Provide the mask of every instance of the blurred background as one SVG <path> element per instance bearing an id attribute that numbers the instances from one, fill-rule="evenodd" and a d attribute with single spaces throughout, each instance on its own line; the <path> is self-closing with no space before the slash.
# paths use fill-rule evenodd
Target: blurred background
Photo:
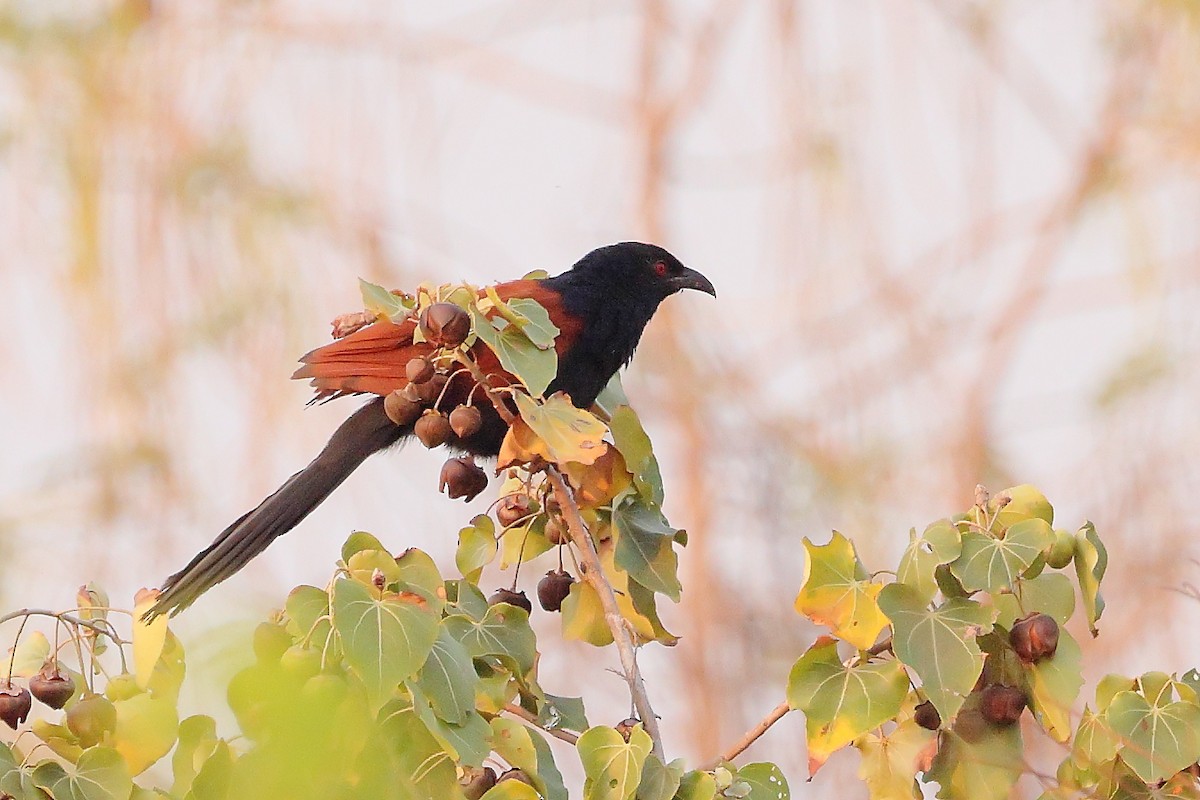
<path id="1" fill-rule="evenodd" d="M 715 282 L 719 301 L 692 292 L 670 300 L 651 325 L 625 384 L 663 459 L 671 521 L 692 534 L 681 560 L 685 598 L 665 616 L 681 643 L 641 654 L 671 754 L 706 761 L 779 703 L 790 664 L 817 634 L 790 608 L 803 571 L 802 536 L 824 543 L 834 528 L 856 539 L 868 570 L 893 566 L 910 529 L 971 505 L 974 485 L 1037 484 L 1055 504 L 1060 527 L 1092 519 L 1109 548 L 1108 605 L 1097 641 L 1077 627 L 1091 684 L 1107 671 L 1183 670 L 1195 664 L 1197 604 L 1180 590 L 1199 580 L 1193 495 L 1200 485 L 1200 5 L 1192 0 L 901 0 L 849 3 L 760 0 L 397 3 L 300 0 L 8 0 L 0 3 L 0 355 L 5 385 L 0 417 L 0 608 L 70 606 L 77 585 L 95 579 L 123 606 L 138 586 L 155 585 L 313 456 L 356 400 L 305 409 L 309 388 L 287 380 L 297 356 L 327 340 L 329 319 L 360 307 L 357 277 L 404 288 L 423 280 L 492 282 L 541 267 L 557 273 L 594 246 L 627 238 L 660 242 Z M 190 657 L 193 712 L 221 699 L 230 629 L 246 633 L 298 583 L 325 584 L 346 533 L 370 529 L 394 550 L 420 545 L 450 572 L 457 529 L 494 498 L 463 506 L 435 493 L 441 456 L 415 447 L 373 459 L 294 533 L 177 620 Z M 541 617 L 543 685 L 557 694 L 584 694 L 594 724 L 627 715 L 614 655 L 556 641 L 557 620 Z M 798 797 L 866 796 L 852 781 L 858 756 L 842 753 L 806 786 L 802 718 L 789 715 L 746 755 L 783 763 Z M 528 589 L 549 565 L 533 564 L 521 581 Z"/>

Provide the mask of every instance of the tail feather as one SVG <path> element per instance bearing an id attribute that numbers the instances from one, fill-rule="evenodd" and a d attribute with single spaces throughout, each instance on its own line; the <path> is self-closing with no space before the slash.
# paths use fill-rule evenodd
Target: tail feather
<path id="1" fill-rule="evenodd" d="M 306 467 L 292 476 L 275 492 L 224 530 L 211 545 L 197 555 L 181 570 L 168 578 L 156 603 L 145 615 L 148 620 L 166 612 L 174 615 L 194 602 L 201 594 L 238 571 L 276 539 L 296 526 L 355 470 L 370 455 L 393 444 L 411 432 L 411 427 L 396 426 L 384 413 L 382 398 L 377 398 L 359 409 L 338 428 L 320 454 Z"/>

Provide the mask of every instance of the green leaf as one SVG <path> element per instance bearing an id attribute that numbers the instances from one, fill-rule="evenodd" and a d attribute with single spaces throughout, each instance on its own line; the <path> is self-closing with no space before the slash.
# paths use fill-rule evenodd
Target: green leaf
<path id="1" fill-rule="evenodd" d="M 511 527 L 503 533 L 503 547 L 499 569 L 506 569 L 511 565 L 528 562 L 550 550 L 554 547 L 544 534 L 546 519 L 543 515 L 532 518 L 518 526 Z"/>
<path id="2" fill-rule="evenodd" d="M 486 599 L 477 586 L 464 580 L 452 580 L 446 582 L 446 588 L 448 600 L 445 612 L 452 615 L 462 615 L 476 621 L 481 621 L 486 614 L 489 607 Z"/>
<path id="3" fill-rule="evenodd" d="M 507 780 L 496 785 L 482 796 L 481 800 L 540 800 L 538 793 L 529 785 L 517 780 Z"/>
<path id="4" fill-rule="evenodd" d="M 376 284 L 364 280 L 360 278 L 359 283 L 364 309 L 382 318 L 386 318 L 394 322 L 398 321 L 407 315 L 410 309 L 399 296 Z"/>
<path id="5" fill-rule="evenodd" d="M 926 696 L 932 702 L 945 722 L 953 719 L 982 670 L 983 656 L 975 638 L 991 629 L 994 611 L 972 601 L 958 598 L 949 600 L 931 611 L 916 590 L 904 584 L 889 584 L 879 596 L 879 606 L 893 624 L 893 653 L 920 676 Z"/>
<path id="6" fill-rule="evenodd" d="M 683 774 L 675 800 L 715 800 L 717 789 L 715 779 L 710 773 L 699 770 L 694 770 Z"/>
<path id="7" fill-rule="evenodd" d="M 561 609 L 562 621 L 562 634 L 564 638 L 586 642 L 597 647 L 605 647 L 614 641 L 604 615 L 604 611 L 599 596 L 594 588 L 585 581 L 576 581 L 570 588 L 568 597 L 564 599 Z"/>
<path id="8" fill-rule="evenodd" d="M 478 515 L 471 520 L 471 525 L 460 529 L 455 559 L 457 568 L 466 580 L 477 585 L 483 569 L 495 559 L 497 548 L 494 523 L 488 515 Z"/>
<path id="9" fill-rule="evenodd" d="M 910 542 L 900 560 L 897 572 L 897 580 L 913 587 L 926 602 L 932 600 L 938 588 L 934 572 L 939 565 L 950 563 L 959 557 L 962 547 L 962 535 L 958 528 L 947 520 L 940 520 L 928 526 L 919 537 L 914 528 L 910 532 Z"/>
<path id="10" fill-rule="evenodd" d="M 950 569 L 968 591 L 985 590 L 993 593 L 1012 588 L 1015 582 L 1053 540 L 1053 529 L 1043 519 L 1033 518 L 1013 524 L 1002 539 L 974 531 L 968 531 L 962 535 L 962 551 L 959 557 L 950 564 Z"/>
<path id="11" fill-rule="evenodd" d="M 1045 496 L 1035 486 L 1023 484 L 1003 490 L 994 496 L 988 506 L 994 510 L 996 505 L 995 498 L 1006 494 L 1012 499 L 1005 507 L 996 511 L 996 524 L 1000 531 L 1020 522 L 1032 519 L 1040 519 L 1049 525 L 1053 524 L 1053 508 Z"/>
<path id="12" fill-rule="evenodd" d="M 668 646 L 673 646 L 679 638 L 666 629 L 658 614 L 655 593 L 644 587 L 635 580 L 629 579 L 624 588 L 624 595 L 618 597 L 618 606 L 622 608 L 622 613 L 625 614 L 623 600 L 628 599 L 632 605 L 633 611 L 647 622 L 650 628 L 649 637 Z M 633 623 L 638 626 L 636 619 Z"/>
<path id="13" fill-rule="evenodd" d="M 646 759 L 642 766 L 642 776 L 636 792 L 637 800 L 672 800 L 679 787 L 680 781 L 683 774 L 682 760 L 678 760 L 667 766 L 652 753 Z"/>
<path id="14" fill-rule="evenodd" d="M 664 497 L 661 474 L 657 460 L 654 455 L 651 441 L 644 429 L 637 414 L 629 405 L 627 399 L 611 413 L 609 426 L 615 446 L 621 454 L 640 494 L 661 507 Z"/>
<path id="15" fill-rule="evenodd" d="M 545 793 L 546 786 L 539 773 L 539 762 L 538 751 L 534 743 L 534 733 L 525 725 L 504 717 L 495 717 L 490 722 L 492 733 L 491 737 L 493 750 L 510 765 L 522 769 L 534 784 L 539 793 Z"/>
<path id="16" fill-rule="evenodd" d="M 415 673 L 426 660 L 438 635 L 438 618 L 425 601 L 412 594 L 377 598 L 370 588 L 351 580 L 342 578 L 335 581 L 332 596 L 333 625 L 342 641 L 346 660 L 355 670 L 377 702 L 391 693 L 399 683 Z"/>
<path id="17" fill-rule="evenodd" d="M 1060 626 L 1065 625 L 1073 613 L 1075 605 L 1074 589 L 1068 577 L 1060 573 L 1044 573 L 1035 578 L 1022 578 L 1017 581 L 1014 594 L 999 594 L 993 597 L 993 604 L 998 611 L 996 623 L 1009 630 L 1017 619 L 1035 611 L 1049 615 L 1057 621 Z"/>
<path id="18" fill-rule="evenodd" d="M 816 546 L 806 537 L 803 542 L 807 554 L 802 585 L 795 602 L 796 610 L 818 624 L 829 626 L 835 635 L 860 649 L 868 649 L 888 622 L 876 602 L 883 585 L 871 581 L 855 553 L 853 543 L 835 531 L 828 545 Z"/>
<path id="19" fill-rule="evenodd" d="M 329 614 L 329 595 L 323 590 L 313 586 L 302 585 L 292 589 L 285 602 L 285 610 L 288 618 L 287 631 L 297 642 L 309 636 L 311 641 L 324 642 L 331 629 L 331 621 L 320 618 Z"/>
<path id="20" fill-rule="evenodd" d="M 1104 601 L 1098 588 L 1107 568 L 1107 552 L 1091 522 L 1086 522 L 1076 534 L 1076 552 L 1074 561 L 1084 607 L 1092 635 L 1096 636 L 1098 632 L 1096 624 L 1104 610 Z"/>
<path id="21" fill-rule="evenodd" d="M 1105 714 L 1106 720 L 1112 729 L 1124 742 L 1119 755 L 1145 783 L 1161 781 L 1200 759 L 1200 707 L 1191 702 L 1171 701 L 1170 683 L 1165 683 L 1159 691 L 1146 697 L 1139 693 L 1131 691 L 1120 692 L 1114 697 Z"/>
<path id="22" fill-rule="evenodd" d="M 374 549 L 365 549 L 352 554 L 346 562 L 346 568 L 352 578 L 362 584 L 372 586 L 374 577 L 377 572 L 383 576 L 384 585 L 389 585 L 400 579 L 400 571 L 393 556 L 384 550 Z"/>
<path id="23" fill-rule="evenodd" d="M 44 761 L 33 770 L 33 783 L 58 800 L 127 800 L 133 789 L 133 784 L 124 761 L 116 751 L 108 747 L 96 746 L 87 749 L 83 752 L 73 770 L 67 770 L 56 762 Z"/>
<path id="24" fill-rule="evenodd" d="M 396 760 L 398 773 L 417 788 L 414 800 L 441 800 L 458 796 L 457 775 L 454 761 L 417 715 L 409 698 L 391 700 L 380 711 L 381 729 Z"/>
<path id="25" fill-rule="evenodd" d="M 540 349 L 519 326 L 511 324 L 502 318 L 487 319 L 472 309 L 476 334 L 496 355 L 504 369 L 521 380 L 532 395 L 541 396 L 557 374 L 558 367 L 557 354 L 554 349 Z"/>
<path id="26" fill-rule="evenodd" d="M 858 775 L 866 783 L 871 800 L 919 800 L 922 796 L 915 777 L 922 768 L 918 763 L 922 754 L 929 749 L 937 736 L 937 732 L 924 729 L 909 718 L 898 725 L 891 733 L 884 735 L 878 732 L 869 733 L 854 743 L 862 755 Z"/>
<path id="27" fill-rule="evenodd" d="M 591 792 L 584 795 L 591 800 L 631 800 L 640 784 L 643 763 L 652 750 L 652 742 L 648 734 L 638 724 L 630 733 L 629 742 L 625 741 L 620 732 L 611 727 L 596 726 L 583 733 L 576 745 L 586 777 L 591 783 Z"/>
<path id="28" fill-rule="evenodd" d="M 579 697 L 563 697 L 547 694 L 538 712 L 538 724 L 547 730 L 561 730 L 584 731 L 589 727 L 586 718 L 583 700 Z"/>
<path id="29" fill-rule="evenodd" d="M 842 664 L 837 652 L 837 640 L 822 636 L 794 665 L 789 676 L 787 695 L 789 706 L 805 713 L 806 721 L 810 777 L 816 773 L 832 753 L 897 715 L 909 688 L 909 680 L 901 664 L 896 659 L 847 667 Z"/>
<path id="30" fill-rule="evenodd" d="M 175 743 L 179 724 L 174 701 L 165 699 L 152 698 L 149 694 L 142 693 L 113 703 L 116 713 L 116 724 L 109 742 L 125 761 L 131 775 L 140 774 L 164 756 Z"/>
<path id="31" fill-rule="evenodd" d="M 522 419 L 547 447 L 550 460 L 560 464 L 574 462 L 586 465 L 594 463 L 597 458 L 604 453 L 606 446 L 602 439 L 607 430 L 603 422 L 587 411 L 576 407 L 564 393 L 557 392 L 541 404 L 521 393 L 515 394 L 516 404 Z"/>
<path id="32" fill-rule="evenodd" d="M 428 699 L 433 710 L 440 719 L 453 724 L 462 724 L 469 713 L 475 710 L 475 689 L 476 676 L 471 656 L 463 645 L 444 627 L 440 627 L 438 635 L 417 679 L 418 685 Z"/>
<path id="33" fill-rule="evenodd" d="M 1109 673 L 1100 679 L 1096 688 L 1096 698 L 1098 714 L 1106 712 L 1114 697 L 1121 692 L 1137 690 L 1137 683 L 1134 679 L 1114 673 Z"/>
<path id="34" fill-rule="evenodd" d="M 395 558 L 395 562 L 399 572 L 400 590 L 417 593 L 427 601 L 431 614 L 440 615 L 444 608 L 445 587 L 442 577 L 433 559 L 425 552 L 415 548 L 409 548 Z"/>
<path id="35" fill-rule="evenodd" d="M 490 606 L 482 621 L 477 622 L 463 615 L 455 615 L 445 618 L 443 624 L 453 637 L 461 642 L 472 657 L 501 656 L 512 659 L 523 675 L 532 670 L 536 657 L 536 647 L 535 636 L 528 623 L 528 612 L 507 604 Z"/>
<path id="36" fill-rule="evenodd" d="M 955 732 L 945 731 L 940 746 L 925 780 L 937 782 L 941 787 L 936 796 L 945 800 L 1007 800 L 1014 785 L 1024 770 L 1023 747 L 1019 725 L 997 727 L 981 723 L 981 728 L 970 742 Z"/>
<path id="37" fill-rule="evenodd" d="M 178 727 L 178 744 L 172 758 L 172 764 L 174 781 L 171 788 L 172 794 L 180 798 L 190 789 L 195 778 L 205 761 L 213 755 L 219 741 L 216 732 L 215 719 L 206 715 L 194 715 L 181 721 Z"/>
<path id="38" fill-rule="evenodd" d="M 491 750 L 491 730 L 487 721 L 472 708 L 459 724 L 447 722 L 437 716 L 426 695 L 416 686 L 409 683 L 407 686 L 411 695 L 414 710 L 427 729 L 453 758 L 468 766 L 481 766 Z"/>
<path id="39" fill-rule="evenodd" d="M 1117 736 L 1108 725 L 1103 715 L 1094 714 L 1086 705 L 1081 720 L 1076 731 L 1071 753 L 1072 761 L 1081 768 L 1092 768 L 1109 761 L 1116 756 L 1120 742 Z"/>
<path id="40" fill-rule="evenodd" d="M 629 497 L 612 511 L 612 525 L 617 535 L 614 556 L 615 563 L 642 586 L 665 595 L 678 603 L 682 588 L 677 577 L 678 559 L 673 547 L 675 530 L 668 525 L 659 510 L 648 505 L 638 497 Z"/>
<path id="41" fill-rule="evenodd" d="M 1071 712 L 1083 681 L 1081 663 L 1082 655 L 1078 644 L 1066 629 L 1060 629 L 1058 646 L 1053 656 L 1028 666 L 1028 681 L 1030 704 L 1037 720 L 1052 738 L 1061 743 L 1070 740 L 1072 730 Z"/>
<path id="42" fill-rule="evenodd" d="M 534 299 L 517 297 L 507 301 L 507 305 L 510 311 L 517 316 L 519 325 L 522 331 L 536 347 L 545 350 L 553 347 L 555 339 L 560 332 L 559 328 L 552 322 L 546 309 Z"/>
<path id="43" fill-rule="evenodd" d="M 786 778 L 777 765 L 771 763 L 757 762 L 745 765 L 738 770 L 737 777 L 750 785 L 751 791 L 745 800 L 790 800 L 790 791 Z"/>
<path id="44" fill-rule="evenodd" d="M 4 655 L 11 657 L 12 677 L 31 677 L 41 670 L 50 653 L 51 647 L 49 640 L 44 633 L 38 630 L 33 630 L 23 636 L 14 649 Z M 10 663 L 4 663 L 5 670 L 3 674 L 8 675 L 7 667 Z"/>
<path id="45" fill-rule="evenodd" d="M 537 774 L 543 785 L 543 796 L 548 800 L 568 800 L 568 793 L 561 774 L 555 764 L 552 752 L 547 741 L 539 732 L 531 730 L 529 734 L 534 747 L 537 752 Z"/>
<path id="46" fill-rule="evenodd" d="M 354 531 L 347 539 L 341 548 L 341 558 L 343 562 L 349 562 L 352 557 L 359 552 L 371 550 L 384 552 L 391 559 L 391 555 L 377 537 L 370 533 L 362 531 Z"/>

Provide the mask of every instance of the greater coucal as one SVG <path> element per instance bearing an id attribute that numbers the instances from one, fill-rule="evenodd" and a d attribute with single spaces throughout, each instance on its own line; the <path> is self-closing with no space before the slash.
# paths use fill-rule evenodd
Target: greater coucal
<path id="1" fill-rule="evenodd" d="M 307 354 L 292 378 L 310 378 L 320 401 L 346 394 L 379 394 L 353 414 L 337 429 L 319 455 L 255 508 L 235 521 L 181 570 L 169 577 L 147 618 L 180 611 L 213 586 L 237 572 L 278 537 L 295 527 L 369 456 L 413 435 L 413 425 L 396 425 L 385 413 L 384 396 L 407 386 L 406 366 L 412 358 L 433 352 L 431 344 L 413 344 L 414 319 L 396 323 L 383 319 Z M 626 241 L 595 249 L 561 275 L 539 280 L 518 280 L 494 286 L 500 299 L 531 298 L 543 306 L 560 332 L 555 342 L 559 371 L 545 394 L 564 391 L 577 407 L 588 409 L 619 368 L 630 361 L 644 329 L 663 299 L 682 289 L 696 289 L 716 296 L 712 283 L 659 246 Z M 496 457 L 507 430 L 506 423 L 489 403 L 476 403 L 482 414 L 482 427 L 468 438 L 451 437 L 446 446 L 477 456 Z M 477 341 L 470 354 L 495 386 L 516 383 L 486 345 Z M 445 390 L 444 407 L 451 408 L 466 402 L 474 381 L 451 381 Z"/>

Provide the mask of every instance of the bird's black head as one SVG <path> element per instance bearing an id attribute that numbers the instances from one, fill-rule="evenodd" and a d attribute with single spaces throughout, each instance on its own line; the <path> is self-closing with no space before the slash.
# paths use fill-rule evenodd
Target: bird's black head
<path id="1" fill-rule="evenodd" d="M 623 242 L 594 249 L 575 264 L 571 271 L 580 281 L 596 287 L 603 287 L 613 294 L 612 299 L 622 298 L 649 301 L 656 305 L 668 296 L 682 289 L 695 289 L 716 296 L 716 292 L 710 281 L 700 273 L 685 266 L 671 253 L 659 246 L 637 242 Z"/>

